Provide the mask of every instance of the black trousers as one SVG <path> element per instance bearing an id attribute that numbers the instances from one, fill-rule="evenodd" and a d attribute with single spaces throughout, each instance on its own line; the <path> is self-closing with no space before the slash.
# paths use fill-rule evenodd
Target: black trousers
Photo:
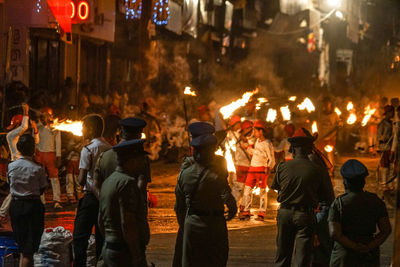
<path id="1" fill-rule="evenodd" d="M 74 262 L 74 266 L 78 267 L 82 267 L 86 266 L 87 254 L 88 241 L 92 232 L 93 226 L 95 226 L 96 254 L 97 258 L 100 256 L 104 241 L 102 236 L 99 231 L 98 226 L 98 222 L 99 202 L 93 193 L 85 193 L 83 198 L 80 199 L 75 220 L 74 227 L 73 238 L 74 256 L 75 254 Z"/>

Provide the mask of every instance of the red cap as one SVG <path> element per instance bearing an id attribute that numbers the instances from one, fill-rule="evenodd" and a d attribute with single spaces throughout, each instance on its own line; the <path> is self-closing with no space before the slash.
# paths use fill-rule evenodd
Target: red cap
<path id="1" fill-rule="evenodd" d="M 21 124 L 23 119 L 23 115 L 16 115 L 12 117 L 10 125 L 7 127 L 5 128 L 8 130 L 13 130 L 13 129 Z"/>
<path id="2" fill-rule="evenodd" d="M 241 118 L 237 115 L 233 115 L 230 120 L 229 125 L 232 126 L 236 124 L 237 123 L 241 122 Z"/>
<path id="3" fill-rule="evenodd" d="M 292 137 L 295 131 L 295 126 L 292 124 L 288 124 L 286 125 L 285 125 L 284 129 L 288 135 L 289 136 L 291 137 L 291 135 Z"/>
<path id="4" fill-rule="evenodd" d="M 255 128 L 259 128 L 266 129 L 266 122 L 261 120 L 257 120 L 256 122 L 255 120 L 253 127 Z"/>
<path id="5" fill-rule="evenodd" d="M 310 133 L 307 129 L 303 128 L 300 128 L 296 131 L 295 131 L 292 137 L 294 138 L 295 137 L 308 137 L 312 139 L 313 139 L 314 142 L 318 137 L 318 133 L 315 133 L 314 135 Z"/>
<path id="6" fill-rule="evenodd" d="M 198 107 L 198 112 L 199 116 L 205 114 L 209 113 L 210 112 L 209 108 L 205 105 L 201 105 L 203 106 Z"/>
<path id="7" fill-rule="evenodd" d="M 247 120 L 246 120 L 242 122 L 241 125 L 241 130 L 245 130 L 253 127 L 253 123 L 251 121 Z"/>

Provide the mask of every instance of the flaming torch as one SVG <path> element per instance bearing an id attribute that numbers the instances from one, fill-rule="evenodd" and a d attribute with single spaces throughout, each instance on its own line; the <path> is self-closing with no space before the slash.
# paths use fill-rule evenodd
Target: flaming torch
<path id="1" fill-rule="evenodd" d="M 315 107 L 310 99 L 306 97 L 303 101 L 302 103 L 297 106 L 299 109 L 300 110 L 306 110 L 310 113 L 314 111 L 315 111 Z"/>
<path id="2" fill-rule="evenodd" d="M 281 110 L 282 117 L 284 121 L 289 121 L 291 118 L 291 113 L 288 105 L 280 107 L 280 112 Z"/>
<path id="3" fill-rule="evenodd" d="M 260 110 L 261 109 L 261 105 L 268 102 L 269 101 L 265 98 L 259 98 L 257 99 L 258 103 L 256 105 L 256 110 Z"/>
<path id="4" fill-rule="evenodd" d="M 274 109 L 270 108 L 268 111 L 266 121 L 269 122 L 273 123 L 276 119 L 277 115 L 277 111 Z"/>
<path id="5" fill-rule="evenodd" d="M 77 121 L 67 120 L 61 122 L 56 118 L 50 126 L 56 130 L 68 132 L 72 133 L 74 135 L 78 136 L 82 136 L 82 123 L 81 121 Z"/>
<path id="6" fill-rule="evenodd" d="M 313 121 L 312 126 L 312 132 L 313 134 L 318 132 L 317 122 L 315 121 Z"/>
<path id="7" fill-rule="evenodd" d="M 334 111 L 335 111 L 336 114 L 340 117 L 342 113 L 339 108 L 335 107 Z"/>
<path id="8" fill-rule="evenodd" d="M 375 113 L 376 109 L 371 109 L 369 105 L 365 108 L 364 115 L 365 115 L 362 121 L 362 126 L 366 126 L 372 115 Z"/>
<path id="9" fill-rule="evenodd" d="M 333 150 L 333 146 L 329 145 L 326 145 L 324 148 L 324 150 L 328 153 L 332 152 Z"/>
<path id="10" fill-rule="evenodd" d="M 249 102 L 251 98 L 254 94 L 258 93 L 258 88 L 257 88 L 253 91 L 244 93 L 241 98 L 227 105 L 222 107 L 220 110 L 221 114 L 222 114 L 224 119 L 226 119 L 230 117 L 234 112 L 237 109 L 244 106 Z"/>
<path id="11" fill-rule="evenodd" d="M 188 119 L 186 103 L 185 98 L 183 98 L 183 103 L 184 113 L 186 126 L 187 132 L 188 130 Z M 187 86 L 186 86 L 184 91 L 184 95 L 193 96 L 197 96 L 196 92 L 191 90 L 191 87 Z M 190 135 L 188 131 L 188 135 L 189 149 L 190 147 Z"/>
<path id="12" fill-rule="evenodd" d="M 191 87 L 187 86 L 186 85 L 184 92 L 185 95 L 193 96 L 197 96 L 196 92 L 191 90 Z"/>
<path id="13" fill-rule="evenodd" d="M 349 103 L 347 105 L 347 109 L 350 113 L 348 118 L 347 120 L 347 124 L 351 125 L 355 123 L 357 119 L 357 117 L 355 113 L 354 112 L 354 106 L 352 102 L 350 100 Z"/>
<path id="14" fill-rule="evenodd" d="M 292 102 L 296 101 L 297 97 L 295 96 L 291 96 L 287 99 Z"/>

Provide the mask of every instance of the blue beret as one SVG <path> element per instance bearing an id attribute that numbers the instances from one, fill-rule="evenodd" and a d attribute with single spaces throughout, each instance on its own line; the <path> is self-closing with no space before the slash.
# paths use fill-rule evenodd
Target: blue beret
<path id="1" fill-rule="evenodd" d="M 199 147 L 212 145 L 216 145 L 217 143 L 217 138 L 215 135 L 211 134 L 206 134 L 193 138 L 192 141 L 190 143 L 191 146 L 195 147 Z"/>
<path id="2" fill-rule="evenodd" d="M 359 161 L 354 159 L 349 159 L 351 160 L 346 161 L 341 168 L 340 172 L 343 178 L 352 180 L 355 179 L 364 179 L 369 174 L 367 169 L 366 166 Z"/>
<path id="3" fill-rule="evenodd" d="M 135 153 L 135 152 L 148 154 L 144 150 L 143 143 L 146 141 L 143 139 L 134 139 L 130 140 L 121 142 L 111 148 L 118 153 L 119 152 L 130 152 Z"/>
<path id="4" fill-rule="evenodd" d="M 120 125 L 124 127 L 133 128 L 142 129 L 148 124 L 142 119 L 133 117 L 129 117 L 129 118 L 122 119 L 120 122 Z"/>
<path id="5" fill-rule="evenodd" d="M 193 138 L 195 138 L 199 136 L 209 134 L 209 135 L 214 133 L 215 131 L 215 130 L 214 126 L 209 123 L 205 122 L 194 122 L 188 126 L 188 129 L 191 134 Z"/>

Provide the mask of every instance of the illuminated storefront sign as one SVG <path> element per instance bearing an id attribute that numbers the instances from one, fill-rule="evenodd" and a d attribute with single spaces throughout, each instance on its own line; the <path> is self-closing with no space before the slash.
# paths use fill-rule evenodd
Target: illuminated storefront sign
<path id="1" fill-rule="evenodd" d="M 88 1 L 84 0 L 76 0 L 74 1 L 70 1 L 70 10 L 69 14 L 73 24 L 75 24 L 83 22 L 88 22 L 86 21 L 90 18 L 91 12 L 91 8 L 92 6 Z"/>

